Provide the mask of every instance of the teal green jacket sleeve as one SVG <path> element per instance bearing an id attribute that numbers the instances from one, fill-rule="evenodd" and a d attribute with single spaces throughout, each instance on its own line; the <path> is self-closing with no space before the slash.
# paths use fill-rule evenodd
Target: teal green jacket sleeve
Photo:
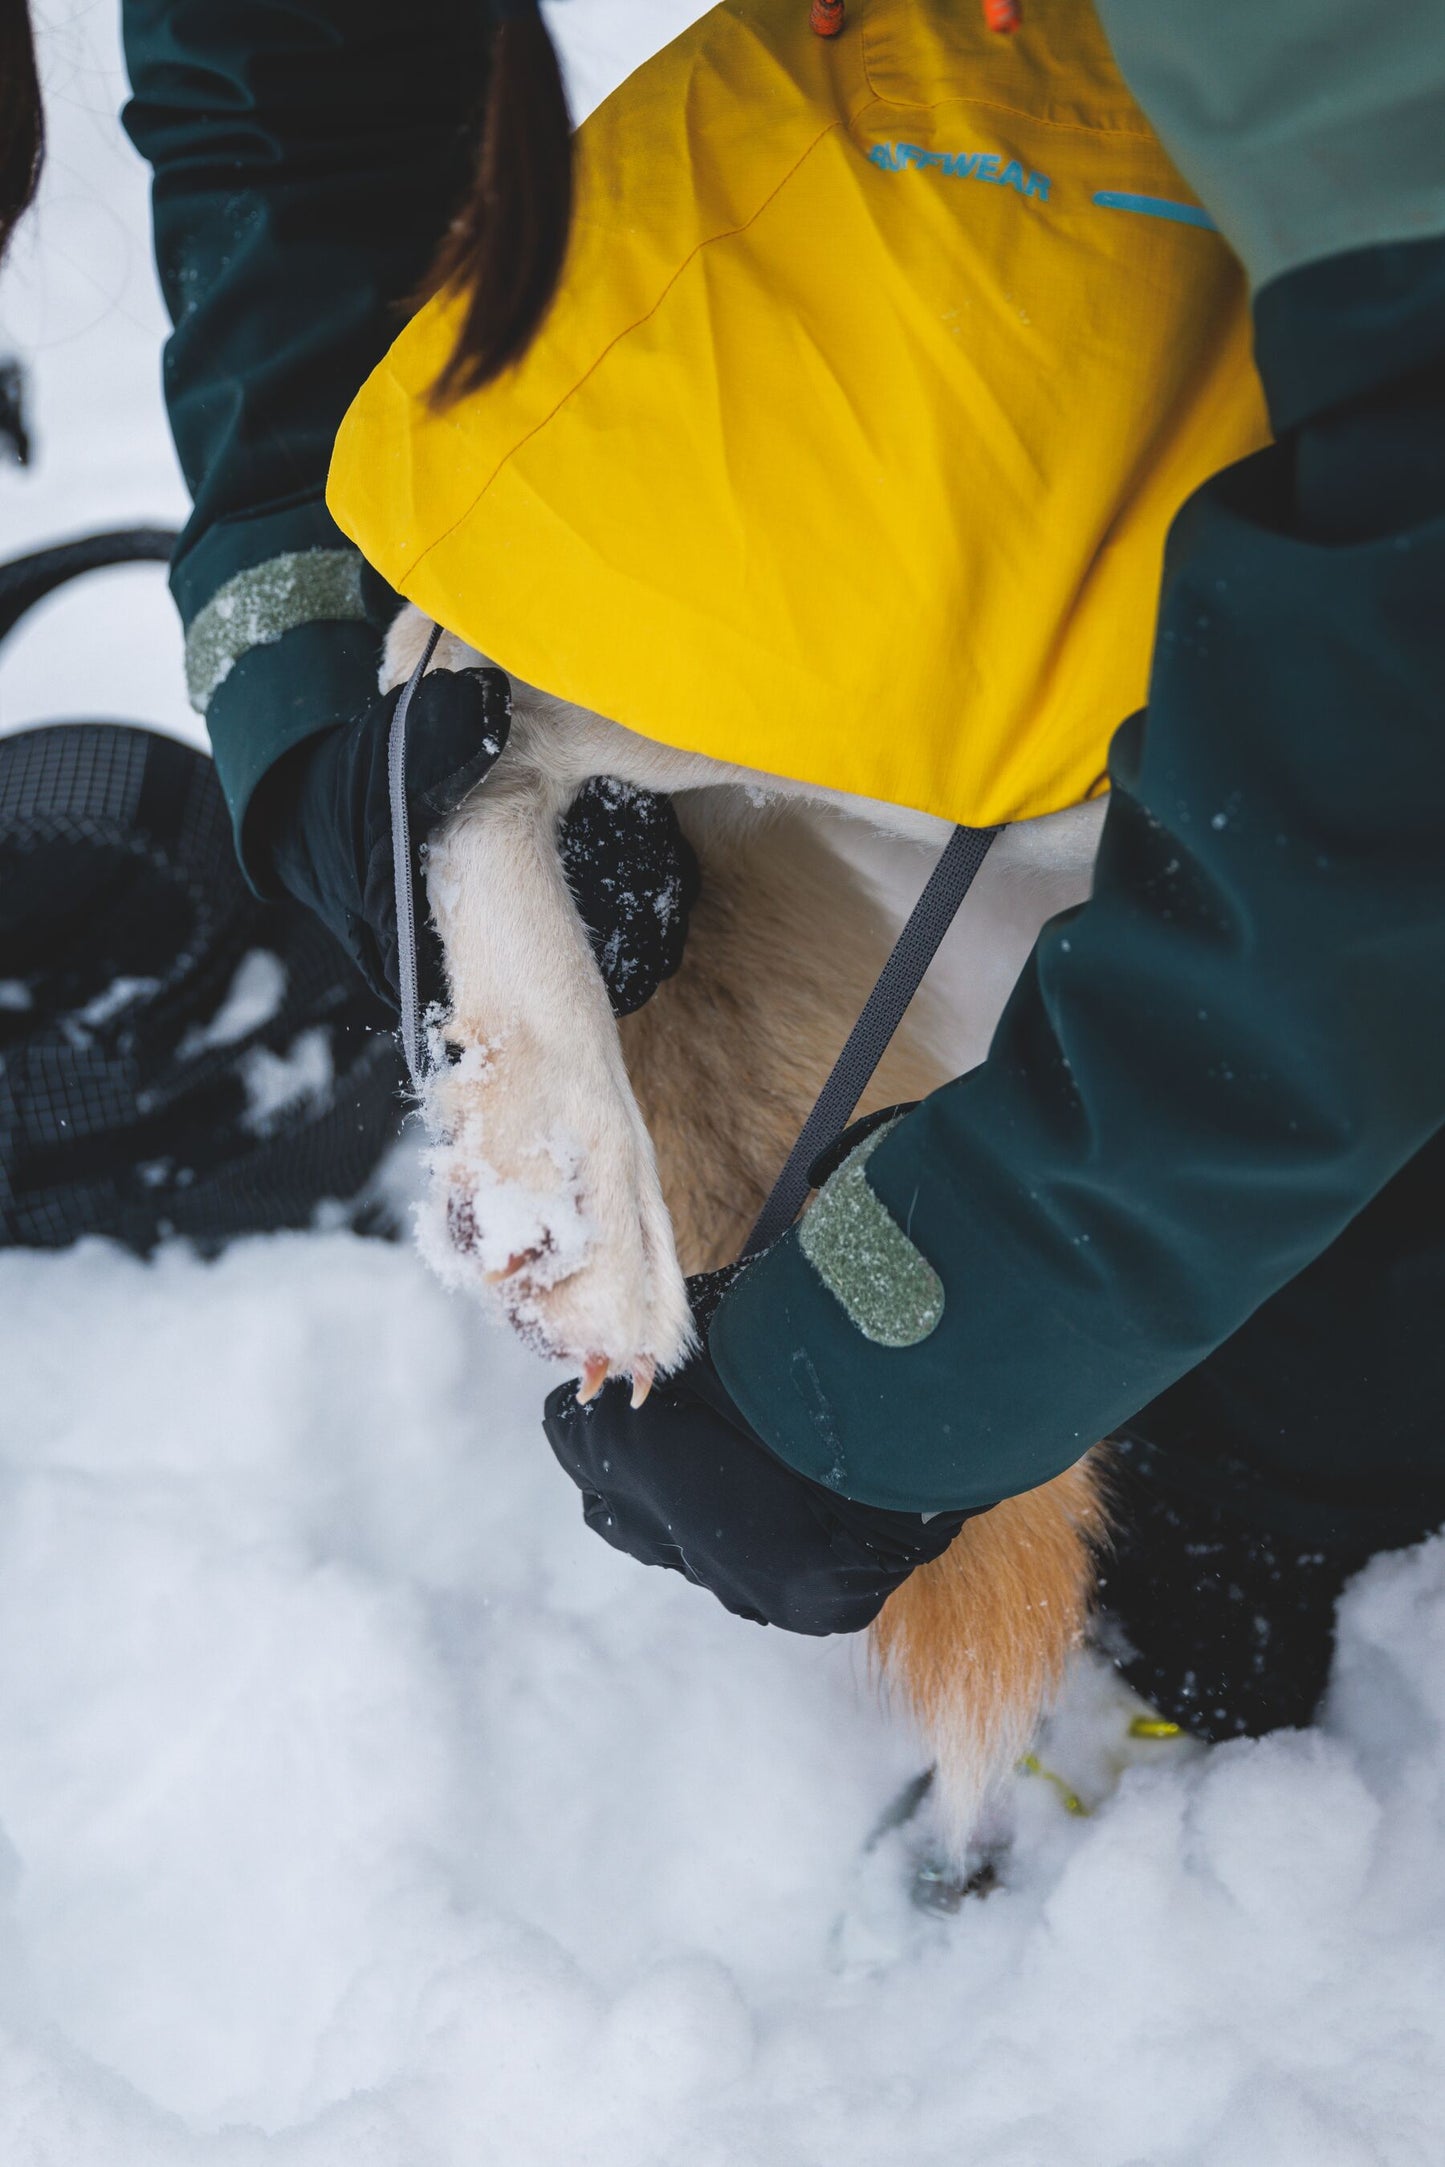
<path id="1" fill-rule="evenodd" d="M 1376 247 L 1299 267 L 1256 297 L 1256 345 L 1278 441 L 1204 487 L 1177 518 L 1166 556 L 1148 712 L 1124 724 L 1111 748 L 1112 791 L 1092 900 L 1042 934 L 982 1066 L 929 1098 L 822 1194 L 814 1232 L 796 1230 L 746 1274 L 720 1308 L 710 1340 L 720 1374 L 764 1439 L 797 1469 L 860 1500 L 905 1509 L 981 1506 L 1050 1478 L 1195 1366 L 1328 1244 L 1445 1121 L 1445 239 Z"/>
<path id="2" fill-rule="evenodd" d="M 1434 237 L 1445 228 L 1445 10 L 1437 0 L 1389 0 L 1389 6 L 1339 0 L 1194 0 L 1096 0 L 1099 20 L 1130 89 L 1239 256 L 1256 291 L 1300 266 L 1390 242 Z"/>
<path id="3" fill-rule="evenodd" d="M 466 178 L 469 125 L 484 87 L 487 8 L 472 0 L 127 0 L 123 4 L 125 48 L 133 94 L 124 122 L 154 172 L 154 247 L 174 329 L 165 354 L 165 389 L 171 425 L 194 507 L 173 564 L 172 585 L 186 631 L 191 700 L 204 715 L 239 838 L 256 783 L 285 751 L 311 733 L 353 716 L 375 691 L 381 628 L 396 604 L 332 523 L 323 494 L 334 432 L 351 396 L 397 331 Z"/>

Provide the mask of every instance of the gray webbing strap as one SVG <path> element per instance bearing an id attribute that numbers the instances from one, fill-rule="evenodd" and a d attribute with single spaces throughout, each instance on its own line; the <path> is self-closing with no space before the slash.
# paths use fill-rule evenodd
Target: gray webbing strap
<path id="1" fill-rule="evenodd" d="M 421 1024 L 418 973 L 417 935 L 414 910 L 409 819 L 405 787 L 407 722 L 412 701 L 441 637 L 441 625 L 434 625 L 422 654 L 404 688 L 395 709 L 388 739 L 388 787 L 390 804 L 398 946 L 398 969 L 403 1047 L 412 1089 L 420 1095 L 429 1070 Z"/>
<path id="2" fill-rule="evenodd" d="M 742 1259 L 755 1255 L 781 1237 L 793 1223 L 810 1189 L 808 1170 L 820 1153 L 842 1133 L 1000 829 L 978 829 L 957 825 L 909 917 L 798 1138 L 741 1251 Z"/>

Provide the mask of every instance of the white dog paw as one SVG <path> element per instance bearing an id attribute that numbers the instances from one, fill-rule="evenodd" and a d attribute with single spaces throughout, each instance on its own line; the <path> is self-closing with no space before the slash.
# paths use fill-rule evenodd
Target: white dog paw
<path id="1" fill-rule="evenodd" d="M 576 1363 L 588 1398 L 610 1377 L 631 1377 L 638 1405 L 656 1376 L 678 1366 L 694 1344 L 690 1310 L 648 1135 L 635 1109 L 607 1079 L 563 1059 L 547 1059 L 519 1027 L 497 1046 L 469 1046 L 429 1084 L 423 1109 L 436 1142 L 429 1155 L 430 1194 L 419 1223 L 422 1251 L 446 1282 L 475 1291 L 539 1352 Z"/>

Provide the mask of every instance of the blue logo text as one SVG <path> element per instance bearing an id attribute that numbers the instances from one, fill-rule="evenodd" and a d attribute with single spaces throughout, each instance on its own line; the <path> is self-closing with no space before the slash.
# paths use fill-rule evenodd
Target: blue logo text
<path id="1" fill-rule="evenodd" d="M 1029 172 L 1016 160 L 1005 162 L 996 154 L 927 151 L 910 144 L 877 143 L 869 152 L 870 161 L 883 170 L 897 172 L 913 167 L 919 170 L 934 169 L 948 177 L 978 180 L 1012 188 L 1022 197 L 1048 201 L 1051 183 L 1049 177 L 1041 173 Z"/>

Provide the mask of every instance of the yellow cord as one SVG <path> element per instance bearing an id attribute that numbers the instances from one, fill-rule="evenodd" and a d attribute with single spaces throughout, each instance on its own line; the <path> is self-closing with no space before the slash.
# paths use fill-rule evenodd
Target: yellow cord
<path id="1" fill-rule="evenodd" d="M 1070 1815 L 1086 1818 L 1092 1817 L 1092 1811 L 1055 1771 L 1046 1768 L 1035 1754 L 1029 1752 L 1018 1764 L 1021 1771 L 1046 1781 L 1056 1790 L 1065 1809 Z M 1165 1719 L 1140 1715 L 1132 1720 L 1129 1727 L 1129 1736 L 1143 1740 L 1166 1741 L 1183 1736 L 1180 1726 Z"/>
<path id="2" fill-rule="evenodd" d="M 1054 1787 L 1068 1813 L 1078 1817 L 1091 1817 L 1091 1810 L 1057 1773 L 1044 1767 L 1036 1755 L 1030 1753 L 1023 1758 L 1019 1765 L 1024 1772 L 1039 1777 Z"/>

